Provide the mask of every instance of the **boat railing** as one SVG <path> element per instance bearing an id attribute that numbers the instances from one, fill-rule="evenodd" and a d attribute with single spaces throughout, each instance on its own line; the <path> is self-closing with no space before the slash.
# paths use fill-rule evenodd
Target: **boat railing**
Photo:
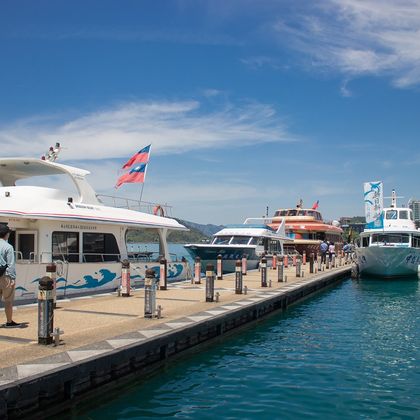
<path id="1" fill-rule="evenodd" d="M 28 260 L 25 261 L 28 263 L 41 263 L 47 261 L 61 261 L 67 263 L 80 263 L 80 254 L 82 257 L 82 263 L 99 262 L 117 262 L 121 261 L 121 254 L 109 253 L 72 253 L 60 254 L 49 252 L 43 252 L 39 254 L 34 252 L 30 252 Z"/>
<path id="2" fill-rule="evenodd" d="M 128 253 L 128 257 L 129 261 L 134 262 L 153 262 L 151 261 L 157 262 L 162 258 L 161 254 L 157 251 L 133 251 L 135 252 L 130 252 Z M 173 253 L 169 253 L 170 258 L 170 262 L 176 262 L 180 261 L 180 260 L 177 254 Z"/>
<path id="3" fill-rule="evenodd" d="M 121 208 L 162 216 L 172 217 L 172 206 L 166 204 L 162 204 L 144 201 L 137 200 L 121 197 L 100 194 L 96 196 L 103 205 L 111 206 L 117 208 Z"/>

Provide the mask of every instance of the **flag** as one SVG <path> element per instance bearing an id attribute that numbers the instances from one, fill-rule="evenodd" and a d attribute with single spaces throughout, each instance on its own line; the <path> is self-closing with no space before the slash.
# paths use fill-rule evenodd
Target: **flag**
<path id="1" fill-rule="evenodd" d="M 313 204 L 312 209 L 312 210 L 316 210 L 319 206 L 319 200 L 318 200 Z"/>
<path id="2" fill-rule="evenodd" d="M 128 172 L 122 175 L 118 178 L 117 183 L 115 187 L 116 188 L 120 187 L 122 184 L 127 183 L 144 183 L 147 164 L 142 164 L 133 168 Z"/>
<path id="3" fill-rule="evenodd" d="M 122 169 L 127 169 L 134 165 L 134 164 L 143 163 L 147 163 L 149 159 L 151 145 L 148 145 L 139 151 L 134 155 L 123 165 Z"/>

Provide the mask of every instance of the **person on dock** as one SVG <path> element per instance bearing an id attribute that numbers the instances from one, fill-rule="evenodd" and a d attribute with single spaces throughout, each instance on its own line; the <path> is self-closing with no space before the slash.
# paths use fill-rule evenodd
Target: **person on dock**
<path id="1" fill-rule="evenodd" d="M 329 260 L 331 263 L 333 256 L 335 256 L 335 246 L 333 242 L 331 242 L 328 247 Z"/>
<path id="2" fill-rule="evenodd" d="M 3 299 L 6 317 L 6 323 L 1 326 L 7 328 L 20 328 L 21 324 L 14 322 L 12 318 L 13 316 L 13 303 L 15 291 L 15 282 L 16 278 L 14 249 L 12 245 L 8 243 L 9 236 L 11 231 L 6 224 L 0 224 L 0 265 L 1 269 L 0 284 L 0 298 Z"/>
<path id="3" fill-rule="evenodd" d="M 325 242 L 325 238 L 320 245 L 321 260 L 321 264 L 325 264 L 326 262 L 326 255 L 328 251 L 328 245 L 326 241 Z"/>

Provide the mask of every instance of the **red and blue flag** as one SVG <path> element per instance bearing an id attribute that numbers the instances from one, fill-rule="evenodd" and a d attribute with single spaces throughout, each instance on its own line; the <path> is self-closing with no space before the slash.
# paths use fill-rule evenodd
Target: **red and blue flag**
<path id="1" fill-rule="evenodd" d="M 122 169 L 127 169 L 134 165 L 135 164 L 143 163 L 147 163 L 149 161 L 150 151 L 151 145 L 149 145 L 140 150 L 134 155 L 123 165 Z"/>
<path id="2" fill-rule="evenodd" d="M 139 165 L 133 168 L 128 172 L 127 172 L 119 177 L 116 184 L 115 188 L 119 188 L 122 184 L 127 183 L 144 183 L 146 170 L 147 166 L 147 163 Z"/>
<path id="3" fill-rule="evenodd" d="M 318 200 L 313 204 L 312 209 L 315 210 L 319 207 L 319 200 Z"/>

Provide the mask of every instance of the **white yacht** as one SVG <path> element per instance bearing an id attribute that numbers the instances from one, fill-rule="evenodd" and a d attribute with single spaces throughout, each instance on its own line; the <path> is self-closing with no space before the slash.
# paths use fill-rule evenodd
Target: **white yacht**
<path id="1" fill-rule="evenodd" d="M 382 277 L 393 277 L 414 275 L 418 274 L 420 263 L 420 232 L 415 226 L 412 210 L 405 207 L 397 207 L 397 198 L 394 190 L 392 190 L 391 206 L 382 210 L 378 223 L 379 227 L 367 229 L 360 235 L 356 249 L 357 261 L 360 273 Z"/>
<path id="2" fill-rule="evenodd" d="M 235 265 L 237 260 L 242 258 L 244 254 L 247 258 L 247 269 L 257 269 L 260 258 L 264 254 L 270 258 L 274 253 L 283 254 L 283 245 L 284 241 L 291 242 L 293 241 L 285 235 L 285 223 L 284 218 L 276 231 L 268 225 L 274 221 L 270 218 L 247 218 L 243 224 L 235 225 L 229 225 L 213 235 L 213 238 L 210 244 L 200 243 L 184 245 L 193 258 L 200 257 L 203 269 L 209 263 L 216 265 L 218 255 L 222 255 L 223 267 L 223 272 L 231 272 L 235 271 Z"/>
<path id="3" fill-rule="evenodd" d="M 120 285 L 121 273 L 121 260 L 130 258 L 126 243 L 127 233 L 131 230 L 153 229 L 159 235 L 159 254 L 165 256 L 168 261 L 168 278 L 174 280 L 186 279 L 187 263 L 180 261 L 171 261 L 166 238 L 170 230 L 188 230 L 173 219 L 115 206 L 108 206 L 104 204 L 87 181 L 88 171 L 46 160 L 31 158 L 2 158 L 0 162 L 0 223 L 6 223 L 13 231 L 9 239 L 16 251 L 16 300 L 27 301 L 36 299 L 39 279 L 46 275 L 46 264 L 54 262 L 57 266 L 57 297 L 103 292 L 117 289 Z M 144 277 L 146 268 L 154 269 L 159 276 L 159 263 L 148 256 L 136 255 L 141 259 L 131 259 L 131 279 L 138 284 Z M 30 186 L 32 180 L 39 177 L 48 177 L 49 183 L 56 178 L 68 178 L 74 190 L 66 191 L 61 188 L 65 182 L 58 182 L 58 188 L 36 186 L 37 182 Z M 21 180 L 26 185 L 19 185 Z"/>

